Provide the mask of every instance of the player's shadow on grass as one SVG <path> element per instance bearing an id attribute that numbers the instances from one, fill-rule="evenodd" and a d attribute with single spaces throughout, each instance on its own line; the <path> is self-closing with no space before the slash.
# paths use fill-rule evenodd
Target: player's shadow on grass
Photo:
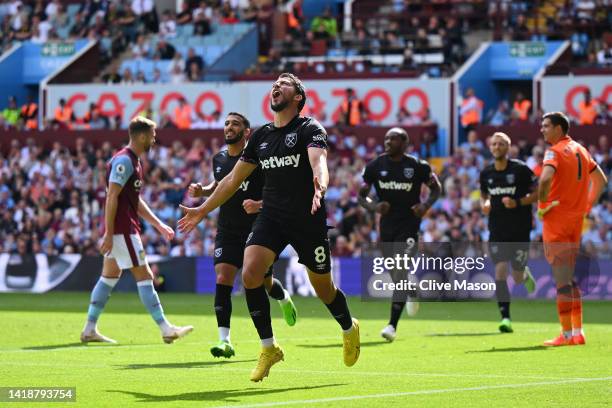
<path id="1" fill-rule="evenodd" d="M 81 342 L 73 342 L 71 343 L 49 345 L 37 346 L 23 347 L 22 350 L 48 350 L 68 348 L 79 348 L 92 347 L 88 345 Z M 93 347 L 112 347 L 112 344 L 98 344 Z"/>
<path id="2" fill-rule="evenodd" d="M 116 366 L 120 369 L 128 370 L 130 369 L 134 370 L 141 369 L 170 369 L 193 368 L 204 368 L 212 366 L 216 366 L 229 364 L 240 363 L 253 362 L 258 361 L 255 359 L 251 359 L 247 360 L 222 360 L 212 361 L 194 362 L 172 363 L 143 364 L 131 364 L 123 366 Z"/>
<path id="3" fill-rule="evenodd" d="M 326 385 L 295 387 L 262 389 L 260 388 L 233 389 L 227 390 L 207 391 L 191 392 L 172 395 L 156 395 L 137 392 L 118 390 L 107 390 L 107 392 L 118 393 L 130 395 L 138 399 L 138 402 L 160 402 L 183 401 L 211 401 L 234 402 L 242 402 L 239 397 L 248 397 L 282 393 L 293 391 L 305 391 L 333 387 L 343 386 L 348 384 L 324 384 Z"/>
<path id="4" fill-rule="evenodd" d="M 333 343 L 331 344 L 299 344 L 295 346 L 303 348 L 317 349 L 334 348 L 343 347 L 342 343 Z M 376 341 L 362 342 L 360 344 L 361 347 L 369 347 L 382 345 L 388 343 L 387 341 L 383 340 Z"/>
<path id="5" fill-rule="evenodd" d="M 466 351 L 467 354 L 474 353 L 481 353 L 502 352 L 513 352 L 530 351 L 534 351 L 547 350 L 552 348 L 541 345 L 537 346 L 521 347 L 499 348 L 493 348 L 485 350 L 476 350 Z"/>
<path id="6" fill-rule="evenodd" d="M 494 336 L 501 335 L 504 333 L 496 332 L 484 332 L 480 333 L 470 332 L 464 332 L 462 333 L 435 333 L 425 334 L 426 337 L 469 337 L 490 336 Z"/>

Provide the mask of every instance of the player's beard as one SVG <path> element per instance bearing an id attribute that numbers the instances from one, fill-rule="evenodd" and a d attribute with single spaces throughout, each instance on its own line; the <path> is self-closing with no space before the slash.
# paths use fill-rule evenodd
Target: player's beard
<path id="1" fill-rule="evenodd" d="M 230 138 L 226 137 L 225 139 L 225 143 L 228 145 L 231 145 L 240 142 L 244 136 L 244 131 L 240 131 L 234 138 Z"/>
<path id="2" fill-rule="evenodd" d="M 272 111 L 277 112 L 283 111 L 284 109 L 288 107 L 289 103 L 289 101 L 283 98 L 284 99 L 280 102 L 276 104 L 273 104 L 271 100 L 270 105 Z"/>

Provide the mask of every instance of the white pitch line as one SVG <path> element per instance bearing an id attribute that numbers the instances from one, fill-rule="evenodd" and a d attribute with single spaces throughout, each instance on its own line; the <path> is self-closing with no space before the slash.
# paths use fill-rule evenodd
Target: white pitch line
<path id="1" fill-rule="evenodd" d="M 278 402 L 249 404 L 247 405 L 231 405 L 216 407 L 219 408 L 233 408 L 237 407 L 244 408 L 269 407 L 276 406 L 312 404 L 345 401 L 350 401 L 367 399 L 392 398 L 415 395 L 424 395 L 472 391 L 483 391 L 495 389 L 504 389 L 523 388 L 537 386 L 557 385 L 566 384 L 591 382 L 606 381 L 612 381 L 612 377 L 604 377 L 600 378 L 578 379 L 573 379 L 558 381 L 538 382 L 519 384 L 513 384 L 473 387 L 442 389 L 433 389 L 407 392 L 363 395 L 303 400 L 297 400 Z"/>

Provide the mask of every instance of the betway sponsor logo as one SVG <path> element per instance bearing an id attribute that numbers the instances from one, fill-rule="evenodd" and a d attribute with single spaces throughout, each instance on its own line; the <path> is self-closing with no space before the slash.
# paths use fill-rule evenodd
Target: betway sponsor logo
<path id="1" fill-rule="evenodd" d="M 514 195 L 516 190 L 516 187 L 496 187 L 494 188 L 489 188 L 489 194 L 492 195 Z"/>
<path id="2" fill-rule="evenodd" d="M 264 160 L 259 160 L 263 170 L 264 169 L 288 167 L 287 166 L 297 168 L 299 164 L 300 154 L 295 154 L 295 155 L 280 157 L 273 156 L 269 158 Z"/>
<path id="3" fill-rule="evenodd" d="M 393 181 L 384 182 L 379 180 L 379 186 L 381 189 L 390 190 L 403 190 L 410 191 L 412 188 L 413 183 L 405 183 Z"/>
<path id="4" fill-rule="evenodd" d="M 250 181 L 243 181 L 240 186 L 240 189 L 246 192 L 248 188 Z"/>

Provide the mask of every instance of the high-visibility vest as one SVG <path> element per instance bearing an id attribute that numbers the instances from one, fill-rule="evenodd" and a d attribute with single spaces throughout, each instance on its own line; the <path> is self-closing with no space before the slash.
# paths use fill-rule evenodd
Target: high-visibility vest
<path id="1" fill-rule="evenodd" d="M 191 107 L 188 105 L 184 105 L 183 107 L 177 106 L 174 110 L 174 118 L 177 128 L 182 129 L 189 129 L 191 126 Z"/>
<path id="2" fill-rule="evenodd" d="M 359 125 L 361 121 L 360 106 L 360 101 L 357 99 L 352 99 L 350 107 L 350 113 L 348 119 L 348 124 L 351 126 Z M 346 115 L 349 111 L 349 104 L 347 99 L 345 99 L 342 105 L 342 112 Z"/>
<path id="3" fill-rule="evenodd" d="M 596 101 L 591 100 L 590 104 L 586 105 L 585 101 L 581 101 L 578 106 L 579 116 L 579 123 L 582 125 L 590 125 L 594 123 L 598 113 L 597 108 L 598 105 Z"/>
<path id="4" fill-rule="evenodd" d="M 525 121 L 529 119 L 529 110 L 531 107 L 531 103 L 528 99 L 523 99 L 521 102 L 515 101 L 513 106 L 515 111 L 516 110 L 519 114 L 519 119 Z"/>
<path id="5" fill-rule="evenodd" d="M 287 18 L 287 23 L 288 27 L 293 29 L 298 27 L 299 26 L 299 22 L 297 18 L 295 16 L 293 12 L 293 10 L 292 10 L 288 13 Z"/>
<path id="6" fill-rule="evenodd" d="M 55 119 L 59 122 L 63 123 L 64 124 L 69 128 L 71 128 L 72 123 L 70 123 L 72 116 L 72 108 L 65 106 L 62 110 L 62 106 L 58 106 L 55 110 Z"/>
<path id="7" fill-rule="evenodd" d="M 471 103 L 475 103 L 476 106 L 464 112 L 461 116 L 461 123 L 463 127 L 480 123 L 481 119 L 481 113 L 483 105 L 483 102 L 474 96 L 464 100 L 461 107 L 464 107 Z"/>
<path id="8" fill-rule="evenodd" d="M 38 128 L 38 123 L 35 114 L 37 110 L 37 104 L 33 102 L 32 103 L 26 104 L 22 106 L 21 113 L 25 120 L 25 126 L 27 129 L 34 130 Z"/>

